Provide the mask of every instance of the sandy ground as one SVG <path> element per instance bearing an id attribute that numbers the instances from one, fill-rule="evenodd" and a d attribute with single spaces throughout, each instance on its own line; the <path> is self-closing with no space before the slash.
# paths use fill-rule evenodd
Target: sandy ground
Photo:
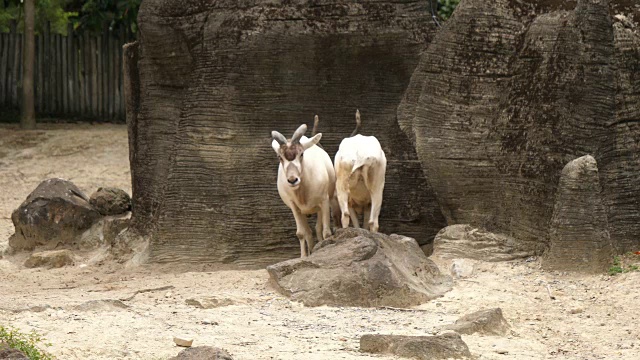
<path id="1" fill-rule="evenodd" d="M 469 312 L 494 307 L 501 307 L 512 331 L 506 336 L 462 336 L 472 352 L 478 359 L 640 359 L 640 273 L 580 276 L 541 271 L 538 260 L 497 263 L 477 263 L 473 276 L 456 281 L 454 289 L 443 297 L 408 311 L 354 308 L 304 307 L 277 294 L 269 285 L 267 271 L 219 270 L 209 266 L 195 267 L 150 265 L 127 269 L 115 264 L 92 266 L 79 261 L 76 266 L 60 269 L 26 269 L 21 265 L 26 254 L 0 258 L 0 324 L 41 333 L 53 345 L 47 350 L 60 359 L 165 359 L 181 351 L 173 343 L 172 336 L 183 335 L 195 338 L 194 345 L 212 345 L 227 349 L 236 360 L 261 359 L 395 359 L 390 357 L 368 355 L 359 352 L 359 336 L 370 333 L 425 335 Z M 69 178 L 89 194 L 100 186 L 118 186 L 130 192 L 126 130 L 122 125 L 49 125 L 36 132 L 23 133 L 10 126 L 0 126 L 0 249 L 13 231 L 9 215 L 41 181 L 49 177 Z M 186 299 L 207 296 L 230 299 L 235 304 L 211 309 L 201 309 L 185 304 Z M 108 301 L 129 298 L 138 290 L 163 287 L 173 288 L 136 294 L 132 299 L 119 302 Z M 436 259 L 444 272 L 447 268 L 447 261 Z M 552 290 L 555 300 L 549 297 L 547 286 Z"/>

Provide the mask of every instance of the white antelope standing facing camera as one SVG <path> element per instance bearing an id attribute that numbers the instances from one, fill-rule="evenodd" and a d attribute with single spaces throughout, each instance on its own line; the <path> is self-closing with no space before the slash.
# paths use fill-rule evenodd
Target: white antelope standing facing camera
<path id="1" fill-rule="evenodd" d="M 282 134 L 276 131 L 272 131 L 272 146 L 278 157 L 280 162 L 278 170 L 277 185 L 279 194 L 283 201 L 292 210 L 296 223 L 297 229 L 296 234 L 300 242 L 301 257 L 305 257 L 311 253 L 314 246 L 313 234 L 308 224 L 307 215 L 317 213 L 316 235 L 320 241 L 327 237 L 331 236 L 330 221 L 330 200 L 334 197 L 335 185 L 335 172 L 329 155 L 317 145 L 322 137 L 322 133 L 314 134 L 311 139 L 303 136 L 307 129 L 307 125 L 302 124 L 288 141 Z"/>
<path id="2" fill-rule="evenodd" d="M 376 137 L 357 134 L 360 126 L 360 112 L 356 110 L 356 128 L 350 137 L 343 139 L 335 156 L 335 165 L 337 199 L 341 213 L 341 223 L 343 228 L 348 228 L 350 218 L 355 228 L 359 228 L 358 215 L 364 213 L 363 223 L 365 228 L 373 232 L 377 232 L 379 227 L 378 219 L 381 209 L 386 169 L 386 158 L 379 142 Z"/>

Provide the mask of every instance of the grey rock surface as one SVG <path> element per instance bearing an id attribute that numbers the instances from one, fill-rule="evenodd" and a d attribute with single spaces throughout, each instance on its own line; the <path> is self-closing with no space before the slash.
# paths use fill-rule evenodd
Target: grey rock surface
<path id="1" fill-rule="evenodd" d="M 598 167 L 595 159 L 588 155 L 574 160 L 567 164 L 563 170 L 550 227 L 549 248 L 543 258 L 543 267 L 548 270 L 595 272 L 603 272 L 610 266 L 613 254 L 608 227 L 607 213 L 603 202 Z"/>
<path id="2" fill-rule="evenodd" d="M 360 340 L 360 350 L 364 352 L 378 354 L 391 354 L 402 357 L 423 360 L 467 359 L 471 358 L 471 354 L 466 344 L 458 333 L 453 332 L 441 335 L 433 336 L 411 336 L 389 335 L 363 335 Z"/>
<path id="3" fill-rule="evenodd" d="M 317 245 L 310 256 L 281 262 L 267 267 L 272 282 L 279 291 L 293 300 L 301 302 L 307 306 L 357 306 L 368 307 L 385 306 L 404 307 L 420 304 L 440 296 L 451 289 L 451 277 L 442 274 L 434 263 L 423 254 L 415 240 L 404 236 L 372 233 L 362 229 L 347 228 L 338 230 L 334 236 Z"/>
<path id="4" fill-rule="evenodd" d="M 15 227 L 15 233 L 9 240 L 10 247 L 14 250 L 31 250 L 38 246 L 42 246 L 47 249 L 53 249 L 61 245 L 66 246 L 76 245 L 82 234 L 102 217 L 90 204 L 88 197 L 71 182 L 61 179 L 54 178 L 43 181 L 12 214 L 12 220 Z"/>

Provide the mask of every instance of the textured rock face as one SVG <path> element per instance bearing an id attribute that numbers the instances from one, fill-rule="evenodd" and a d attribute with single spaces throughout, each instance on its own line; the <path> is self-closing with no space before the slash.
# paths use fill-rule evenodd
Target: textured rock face
<path id="1" fill-rule="evenodd" d="M 609 266 L 613 255 L 608 228 L 607 215 L 603 204 L 598 169 L 595 159 L 590 156 L 584 156 L 573 161 L 566 165 L 562 172 L 554 211 L 551 222 L 549 250 L 545 254 L 543 264 L 544 268 L 551 270 L 573 270 L 601 272 Z"/>
<path id="2" fill-rule="evenodd" d="M 534 253 L 530 250 L 525 250 L 519 242 L 512 238 L 504 235 L 491 233 L 483 229 L 475 228 L 467 224 L 458 224 L 449 226 L 441 230 L 435 237 L 433 254 L 440 257 L 452 259 L 459 258 L 466 258 L 485 261 L 507 261 L 530 256 Z"/>
<path id="3" fill-rule="evenodd" d="M 417 153 L 448 223 L 466 223 L 511 236 L 527 249 L 539 253 L 544 251 L 562 168 L 571 160 L 592 153 L 599 164 L 603 196 L 612 241 L 619 252 L 640 245 L 640 127 L 640 91 L 638 33 L 611 15 L 609 9 L 626 13 L 636 13 L 629 1 L 607 1 L 595 0 L 561 1 L 463 0 L 445 28 L 437 34 L 421 58 L 398 111 L 398 123 L 415 144 Z"/>
<path id="4" fill-rule="evenodd" d="M 301 302 L 308 306 L 361 306 L 365 307 L 384 306 L 394 306 L 401 307 L 417 305 L 442 295 L 451 288 L 451 278 L 441 274 L 436 265 L 423 254 L 414 239 L 396 235 L 389 236 L 360 229 L 349 228 L 338 230 L 334 236 L 317 245 L 311 255 L 303 259 L 294 259 L 272 265 L 267 267 L 270 277 L 278 290 L 293 300 Z"/>
<path id="5" fill-rule="evenodd" d="M 364 352 L 382 354 L 391 354 L 403 357 L 421 360 L 433 360 L 460 359 L 471 358 L 471 354 L 466 344 L 458 333 L 448 333 L 443 335 L 433 336 L 411 336 L 389 335 L 365 335 L 360 338 L 360 350 Z"/>
<path id="6" fill-rule="evenodd" d="M 60 179 L 49 179 L 42 182 L 12 214 L 12 220 L 15 227 L 15 233 L 9 240 L 10 247 L 15 250 L 32 249 L 38 246 L 44 246 L 51 249 L 61 245 L 70 245 L 77 241 L 82 233 L 88 229 L 101 218 L 100 214 L 90 205 L 89 200 L 73 183 Z"/>
<path id="7" fill-rule="evenodd" d="M 456 320 L 455 324 L 444 326 L 443 329 L 448 330 L 452 330 L 460 334 L 470 335 L 476 333 L 487 335 L 504 335 L 509 331 L 509 326 L 500 308 L 495 308 L 493 309 L 482 310 L 464 316 Z"/>
<path id="8" fill-rule="evenodd" d="M 126 47 L 127 99 L 133 185 L 133 225 L 138 233 L 151 235 L 151 261 L 231 262 L 242 265 L 257 266 L 295 257 L 299 247 L 292 214 L 279 198 L 276 187 L 277 161 L 271 148 L 269 133 L 274 130 L 289 134 L 302 123 L 311 124 L 314 115 L 319 114 L 323 146 L 333 157 L 341 139 L 349 135 L 355 125 L 354 114 L 357 107 L 362 113 L 362 134 L 378 136 L 388 159 L 384 203 L 380 220 L 380 230 L 415 237 L 421 245 L 430 242 L 439 229 L 446 225 L 422 172 L 413 147 L 396 122 L 396 110 L 422 51 L 428 43 L 434 30 L 426 2 L 410 0 L 392 1 L 307 1 L 285 2 L 261 1 L 184 1 L 148 0 L 143 3 L 139 14 L 140 44 Z"/>
<path id="9" fill-rule="evenodd" d="M 103 215 L 119 215 L 131 210 L 131 198 L 124 190 L 116 188 L 100 188 L 90 196 L 90 204 L 99 212 Z"/>
<path id="10" fill-rule="evenodd" d="M 0 342 L 0 360 L 28 360 L 29 358 L 28 356 L 19 350 L 15 349 L 9 347 L 6 343 Z"/>

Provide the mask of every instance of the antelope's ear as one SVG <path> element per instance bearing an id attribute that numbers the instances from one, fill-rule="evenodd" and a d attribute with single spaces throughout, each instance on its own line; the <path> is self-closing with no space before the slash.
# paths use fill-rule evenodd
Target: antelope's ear
<path id="1" fill-rule="evenodd" d="M 306 150 L 311 147 L 317 144 L 320 140 L 322 136 L 322 133 L 319 133 L 312 137 L 313 138 L 301 140 L 300 144 L 302 145 L 304 150 Z"/>
<path id="2" fill-rule="evenodd" d="M 274 139 L 272 142 L 272 147 L 276 154 L 280 155 L 280 145 L 278 141 Z"/>

